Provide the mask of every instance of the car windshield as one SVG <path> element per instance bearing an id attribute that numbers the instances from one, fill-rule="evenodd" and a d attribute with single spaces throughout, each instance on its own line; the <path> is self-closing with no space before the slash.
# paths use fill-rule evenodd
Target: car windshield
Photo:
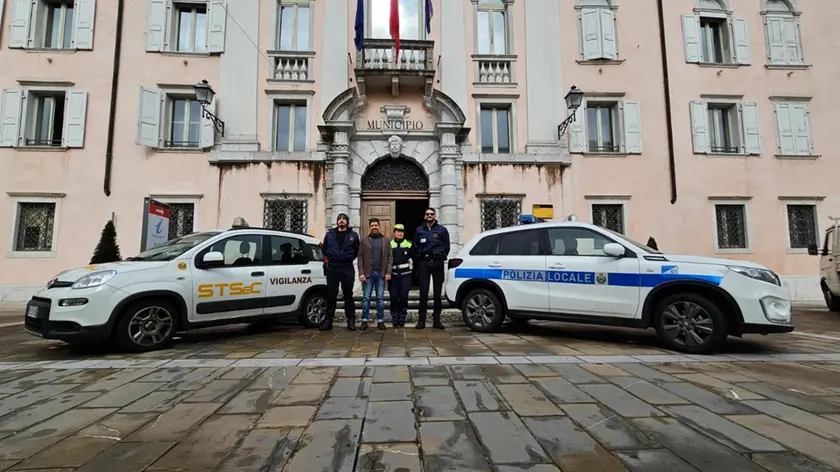
<path id="1" fill-rule="evenodd" d="M 641 249 L 652 254 L 662 254 L 662 252 L 649 247 L 645 244 L 640 243 L 633 240 L 624 235 L 608 229 L 601 227 L 600 229 L 608 232 L 615 236 L 627 241 Z"/>
<path id="2" fill-rule="evenodd" d="M 180 256 L 197 245 L 220 233 L 218 232 L 203 232 L 190 234 L 167 242 L 166 244 L 152 248 L 142 252 L 136 256 L 127 258 L 126 261 L 170 261 Z"/>

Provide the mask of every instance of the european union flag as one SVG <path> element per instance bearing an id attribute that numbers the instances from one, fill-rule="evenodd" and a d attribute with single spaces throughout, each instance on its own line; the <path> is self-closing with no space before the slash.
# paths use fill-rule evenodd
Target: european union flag
<path id="1" fill-rule="evenodd" d="M 433 9 L 431 0 L 425 0 L 425 23 L 427 34 L 431 32 L 431 20 L 433 16 Z"/>
<path id="2" fill-rule="evenodd" d="M 365 0 L 357 0 L 357 8 L 355 20 L 355 38 L 354 40 L 357 51 L 362 51 L 364 44 L 364 37 L 365 13 L 364 8 Z"/>

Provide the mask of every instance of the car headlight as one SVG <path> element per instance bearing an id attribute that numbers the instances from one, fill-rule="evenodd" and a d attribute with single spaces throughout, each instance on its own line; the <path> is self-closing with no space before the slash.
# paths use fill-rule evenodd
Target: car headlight
<path id="1" fill-rule="evenodd" d="M 750 278 L 781 286 L 780 278 L 772 271 L 765 269 L 761 269 L 739 266 L 728 266 L 729 269 L 740 274 Z"/>
<path id="2" fill-rule="evenodd" d="M 105 270 L 91 273 L 77 280 L 70 288 L 75 289 L 90 288 L 99 286 L 107 282 L 117 274 L 117 271 L 113 270 Z"/>

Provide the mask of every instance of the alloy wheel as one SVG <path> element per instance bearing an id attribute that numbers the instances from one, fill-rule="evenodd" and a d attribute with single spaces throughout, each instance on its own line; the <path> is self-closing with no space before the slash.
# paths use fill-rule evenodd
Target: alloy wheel
<path id="1" fill-rule="evenodd" d="M 493 301 L 486 295 L 482 293 L 478 293 L 469 298 L 465 304 L 465 308 L 467 319 L 472 326 L 485 327 L 491 323 L 496 311 L 496 307 Z"/>
<path id="2" fill-rule="evenodd" d="M 174 327 L 174 320 L 171 314 L 167 309 L 157 306 L 148 306 L 137 311 L 132 317 L 128 325 L 128 331 L 129 337 L 136 345 L 147 347 L 152 347 L 162 343 L 171 335 Z"/>
<path id="3" fill-rule="evenodd" d="M 682 301 L 669 304 L 662 314 L 662 327 L 666 335 L 678 344 L 690 347 L 704 344 L 712 338 L 715 328 L 713 319 L 707 310 L 698 304 L 691 302 Z"/>
<path id="4" fill-rule="evenodd" d="M 319 325 L 323 320 L 326 314 L 326 298 L 319 296 L 317 296 L 310 299 L 306 307 L 306 318 L 314 325 Z"/>

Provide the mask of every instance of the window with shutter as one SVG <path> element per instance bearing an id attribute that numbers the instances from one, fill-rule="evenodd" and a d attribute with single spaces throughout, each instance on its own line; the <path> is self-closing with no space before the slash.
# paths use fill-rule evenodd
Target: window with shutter
<path id="1" fill-rule="evenodd" d="M 795 13 L 788 2 L 784 0 L 766 0 L 765 31 L 768 61 L 769 65 L 800 65 L 804 64 L 801 43 L 800 28 Z"/>
<path id="2" fill-rule="evenodd" d="M 813 155 L 813 146 L 810 127 L 809 105 L 805 102 L 784 101 L 774 103 L 777 130 L 778 154 L 785 156 L 808 156 Z"/>
<path id="3" fill-rule="evenodd" d="M 581 59 L 585 61 L 602 60 L 617 60 L 617 44 L 614 7 L 611 0 L 584 0 L 579 2 L 578 13 L 581 47 Z"/>

